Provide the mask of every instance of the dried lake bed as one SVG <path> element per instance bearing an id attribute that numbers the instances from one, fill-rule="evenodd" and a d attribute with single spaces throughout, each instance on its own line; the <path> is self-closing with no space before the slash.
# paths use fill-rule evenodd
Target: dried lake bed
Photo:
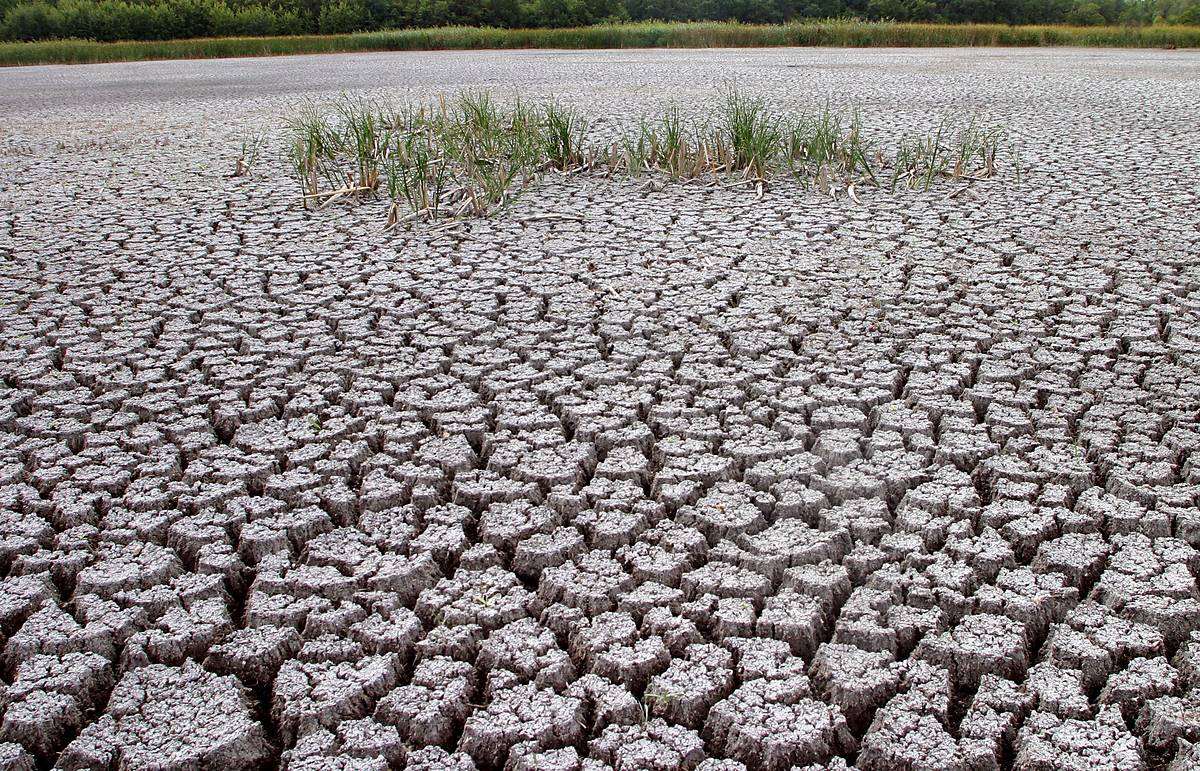
<path id="1" fill-rule="evenodd" d="M 1174 50 L 766 50 L 376 54 L 0 69 L 0 765 L 6 768 L 563 769 L 1191 769 L 1200 761 L 1200 532 L 1200 55 Z M 860 190 L 858 203 L 779 183 L 765 193 L 551 175 L 494 218 L 384 233 L 382 202 L 304 212 L 284 157 L 283 122 L 306 102 L 355 92 L 399 102 L 467 89 L 559 99 L 614 130 L 670 104 L 698 112 L 730 84 L 783 110 L 827 103 L 857 109 L 871 137 L 930 131 L 946 116 L 1003 126 L 1009 138 L 996 179 L 909 191 Z M 268 138 L 248 177 L 231 178 L 244 136 L 262 130 Z"/>

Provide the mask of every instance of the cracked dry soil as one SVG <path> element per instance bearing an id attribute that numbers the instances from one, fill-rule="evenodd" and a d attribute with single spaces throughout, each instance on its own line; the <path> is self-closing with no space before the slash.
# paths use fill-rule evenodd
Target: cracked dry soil
<path id="1" fill-rule="evenodd" d="M 14 769 L 662 769 L 1187 769 L 1200 767 L 1200 385 L 1199 56 L 1177 51 L 766 51 L 405 54 L 0 70 L 0 767 Z M 1020 147 L 1024 171 L 961 192 L 860 193 L 862 207 L 779 186 L 765 197 L 676 187 L 646 195 L 633 183 L 551 178 L 502 215 L 445 233 L 380 234 L 382 203 L 304 214 L 280 153 L 279 116 L 347 89 L 409 98 L 469 87 L 560 97 L 613 127 L 674 100 L 687 110 L 730 81 L 779 105 L 830 100 L 860 107 L 868 132 L 928 129 L 949 112 L 1004 124 Z M 266 126 L 272 139 L 250 178 L 229 180 L 242 131 Z"/>

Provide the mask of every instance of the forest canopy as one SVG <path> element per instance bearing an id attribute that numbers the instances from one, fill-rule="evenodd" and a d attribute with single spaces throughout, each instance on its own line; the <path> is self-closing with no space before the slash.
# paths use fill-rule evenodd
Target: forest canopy
<path id="1" fill-rule="evenodd" d="M 1101 25 L 1107 24 L 1140 25 L 1155 23 L 1200 24 L 1200 0 L 0 0 L 0 38 L 10 40 L 77 38 L 103 41 L 126 40 L 162 40 L 194 37 L 286 35 L 454 25 L 496 27 L 573 27 L 608 22 L 651 20 L 670 21 L 734 21 L 750 23 L 783 23 L 809 19 L 854 18 L 916 22 Z"/>

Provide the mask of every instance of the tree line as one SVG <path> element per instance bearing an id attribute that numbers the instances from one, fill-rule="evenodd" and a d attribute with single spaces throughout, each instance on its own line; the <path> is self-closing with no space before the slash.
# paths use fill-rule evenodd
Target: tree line
<path id="1" fill-rule="evenodd" d="M 99 40 L 161 40 L 193 37 L 286 35 L 312 33 L 336 33 L 394 28 L 458 26 L 521 27 L 572 27 L 608 22 L 649 20 L 672 21 L 735 21 L 749 23 L 783 23 L 808 19 L 855 18 L 921 22 L 1100 25 L 1105 24 L 1141 25 L 1155 23 L 1200 24 L 1200 0 L 0 0 L 0 39 L 17 40 L 76 38 Z"/>

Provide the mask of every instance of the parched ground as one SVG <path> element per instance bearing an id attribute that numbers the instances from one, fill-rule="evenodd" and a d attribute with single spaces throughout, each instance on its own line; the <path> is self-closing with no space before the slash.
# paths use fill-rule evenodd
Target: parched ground
<path id="1" fill-rule="evenodd" d="M 1200 759 L 1200 490 L 1200 56 L 1177 51 L 769 51 L 404 54 L 0 70 L 0 766 L 5 768 L 580 769 L 1190 769 Z M 309 99 L 364 89 L 399 100 L 469 87 L 560 97 L 612 128 L 672 102 L 697 111 L 728 83 L 784 106 L 857 105 L 875 137 L 928 129 L 946 115 L 1008 126 L 1025 170 L 960 192 L 861 193 L 861 206 L 781 186 L 760 200 L 737 190 L 640 191 L 637 183 L 552 178 L 502 216 L 451 231 L 381 234 L 382 203 L 304 215 L 279 153 L 279 120 Z M 243 133 L 263 127 L 275 137 L 250 179 L 229 179 Z"/>

